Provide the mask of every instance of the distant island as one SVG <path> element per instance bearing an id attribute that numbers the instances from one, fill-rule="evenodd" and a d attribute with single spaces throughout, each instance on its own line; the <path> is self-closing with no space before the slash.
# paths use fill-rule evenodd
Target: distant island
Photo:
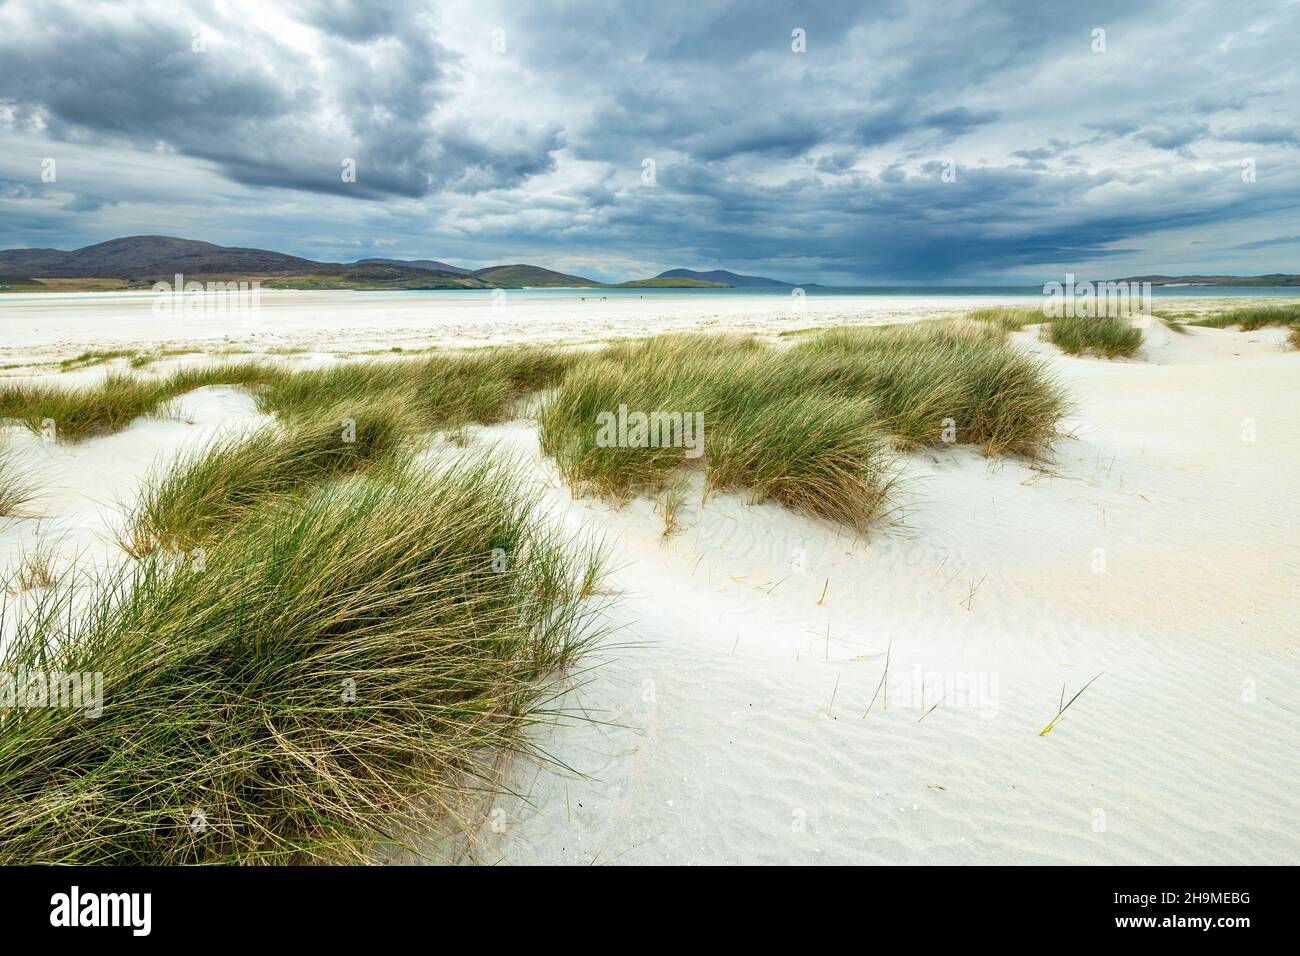
<path id="1" fill-rule="evenodd" d="M 1178 276 L 1152 275 L 1129 277 L 1124 279 L 1107 281 L 1134 283 L 1149 283 L 1154 286 L 1191 285 L 1226 286 L 1283 286 L 1300 285 L 1300 275 L 1288 274 L 1266 274 L 1268 275 L 1246 276 L 1218 275 L 1211 276 L 1201 275 Z"/>
<path id="2" fill-rule="evenodd" d="M 433 259 L 364 258 L 351 263 L 322 262 L 262 249 L 223 246 L 184 238 L 152 235 L 119 238 L 70 251 L 48 248 L 0 250 L 0 292 L 148 290 L 157 281 L 171 281 L 178 272 L 195 281 L 256 281 L 266 289 L 326 290 L 331 289 L 400 290 L 558 288 L 725 288 L 794 287 L 788 282 L 719 270 L 703 272 L 675 268 L 654 277 L 618 283 L 606 283 L 529 264 L 506 264 L 471 270 Z"/>
<path id="3" fill-rule="evenodd" d="M 663 272 L 656 278 L 665 279 L 675 278 L 701 282 L 707 282 L 727 287 L 742 288 L 777 287 L 794 288 L 793 284 L 768 278 L 738 274 L 723 270 L 716 270 L 708 272 L 699 272 L 687 269 L 674 269 Z"/>
<path id="4" fill-rule="evenodd" d="M 616 285 L 621 288 L 731 288 L 727 283 L 674 276 L 661 275 L 653 278 L 628 281 Z"/>

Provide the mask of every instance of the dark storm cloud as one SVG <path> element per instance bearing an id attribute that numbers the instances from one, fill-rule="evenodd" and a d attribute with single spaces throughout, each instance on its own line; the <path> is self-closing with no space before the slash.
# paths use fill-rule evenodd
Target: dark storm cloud
<path id="1" fill-rule="evenodd" d="M 0 178 L 0 197 L 15 199 L 32 199 L 40 197 L 45 191 L 45 187 L 33 182 L 11 179 Z"/>
<path id="2" fill-rule="evenodd" d="M 289 8 L 302 22 L 310 24 L 346 41 L 364 43 L 395 34 L 403 28 L 405 15 L 409 12 L 410 4 L 377 0 L 370 2 L 355 2 L 351 0 L 299 0 L 290 4 Z"/>
<path id="3" fill-rule="evenodd" d="M 325 258 L 378 254 L 478 262 L 530 259 L 614 279 L 654 265 L 723 266 L 808 281 L 953 280 L 1039 273 L 1094 263 L 1130 273 L 1194 245 L 1209 263 L 1228 249 L 1283 254 L 1282 236 L 1300 201 L 1297 65 L 1291 50 L 1300 10 L 1249 0 L 1224 9 L 1173 2 L 841 2 L 506 3 L 350 2 L 335 0 L 137 2 L 94 6 L 12 0 L 0 7 L 0 171 L 0 245 L 92 242 L 128 232 L 171 232 Z M 40 182 L 38 160 L 60 156 L 58 183 Z M 356 161 L 356 183 L 341 180 L 344 159 Z M 194 28 L 202 28 L 207 50 L 193 52 Z M 1242 178 L 1246 158 L 1258 163 L 1258 178 Z"/>
<path id="4" fill-rule="evenodd" d="M 180 153 L 210 161 L 235 182 L 378 199 L 390 195 L 416 197 L 444 187 L 498 188 L 513 185 L 550 166 L 560 135 L 557 127 L 518 129 L 500 144 L 483 140 L 462 124 L 438 117 L 454 79 L 458 57 L 440 44 L 424 4 L 324 0 L 285 8 L 321 31 L 314 57 L 247 22 L 215 18 L 211 10 L 196 9 L 193 16 L 177 17 L 167 7 L 121 18 L 114 9 L 55 3 L 27 9 L 26 29 L 0 38 L 0 58 L 7 66 L 0 80 L 0 98 L 16 104 L 15 125 L 43 129 L 53 140 L 129 142 L 149 149 L 160 143 Z M 344 159 L 356 163 L 355 183 L 343 179 Z"/>
<path id="5" fill-rule="evenodd" d="M 1138 138 L 1157 148 L 1174 150 L 1188 145 L 1206 137 L 1209 133 L 1209 126 L 1204 123 L 1186 123 L 1175 127 L 1165 127 L 1153 130 L 1146 130 L 1136 134 Z"/>
<path id="6" fill-rule="evenodd" d="M 1225 131 L 1221 136 L 1226 140 L 1246 143 L 1300 145 L 1300 129 L 1293 125 L 1269 124 L 1259 124 Z"/>

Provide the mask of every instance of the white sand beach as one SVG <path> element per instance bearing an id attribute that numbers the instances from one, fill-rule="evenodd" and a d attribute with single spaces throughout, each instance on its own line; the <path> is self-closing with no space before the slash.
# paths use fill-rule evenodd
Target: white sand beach
<path id="1" fill-rule="evenodd" d="M 735 494 L 688 497 L 678 534 L 663 539 L 663 518 L 645 498 L 621 507 L 571 496 L 526 419 L 470 430 L 470 448 L 501 447 L 524 461 L 556 518 L 574 531 L 602 533 L 614 549 L 612 636 L 565 679 L 570 690 L 552 705 L 571 715 L 534 740 L 551 761 L 515 759 L 505 771 L 510 795 L 481 808 L 481 827 L 457 859 L 485 863 L 1283 864 L 1299 859 L 1300 599 L 1300 352 L 1286 350 L 1283 330 L 1169 329 L 1145 320 L 1143 351 L 1129 362 L 1067 357 L 1026 329 L 1014 341 L 1046 356 L 1078 406 L 1050 460 L 1032 463 L 959 448 L 906 455 L 905 511 L 893 526 L 859 537 L 833 524 Z M 93 381 L 106 366 L 61 374 L 41 365 L 91 348 L 303 349 L 275 360 L 303 365 L 385 348 L 454 348 L 508 341 L 575 343 L 677 330 L 762 332 L 942 315 L 1012 300 L 808 297 L 800 310 L 767 297 L 523 300 L 494 309 L 487 299 L 265 292 L 255 328 L 214 319 L 159 328 L 146 297 L 31 296 L 0 301 L 0 362 L 13 380 Z M 249 396 L 235 387 L 208 387 L 183 396 L 169 417 L 141 418 L 119 433 L 62 446 L 10 426 L 4 438 L 40 490 L 23 517 L 0 521 L 0 566 L 8 570 L 37 549 L 90 564 L 122 560 L 110 532 L 148 469 L 228 428 L 260 419 Z M 158 370 L 201 359 L 193 355 L 160 360 Z M 1087 684 L 1052 731 L 1039 732 Z"/>
<path id="2" fill-rule="evenodd" d="M 217 308 L 196 313 L 156 314 L 151 293 L 47 293 L 6 295 L 0 304 L 0 366 L 94 348 L 223 347 L 254 349 L 296 347 L 336 353 L 436 346 L 446 348 L 512 343 L 581 343 L 678 331 L 720 331 L 737 328 L 768 332 L 852 322 L 960 315 L 973 305 L 1036 304 L 1030 297 L 885 296 L 683 295 L 603 293 L 595 288 L 533 292 L 526 290 L 495 290 L 503 294 L 430 292 L 417 293 L 261 291 L 256 310 L 236 313 L 233 297 L 230 315 Z"/>

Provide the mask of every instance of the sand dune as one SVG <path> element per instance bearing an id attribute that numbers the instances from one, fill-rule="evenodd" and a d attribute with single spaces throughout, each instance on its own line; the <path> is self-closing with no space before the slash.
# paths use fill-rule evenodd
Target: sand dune
<path id="1" fill-rule="evenodd" d="M 1296 355 L 1280 352 L 1275 335 L 1196 330 L 1186 337 L 1151 336 L 1160 364 L 1059 358 L 1060 372 L 1081 401 L 1074 434 L 1043 469 L 986 461 L 971 450 L 912 456 L 915 504 L 902 529 L 864 542 L 778 507 L 721 495 L 690 511 L 683 534 L 661 544 L 662 521 L 645 500 L 619 510 L 553 493 L 556 509 L 610 530 L 623 549 L 622 647 L 611 648 L 566 704 L 593 718 L 553 731 L 542 744 L 577 775 L 518 765 L 513 781 L 525 799 L 503 799 L 481 838 L 480 859 L 518 863 L 1285 863 L 1297 858 L 1296 637 L 1300 630 L 1300 513 L 1290 486 L 1297 467 Z M 531 451 L 531 429 L 521 424 L 482 435 Z M 1100 674 L 1050 734 L 1038 736 L 1065 698 Z M 1259 439 L 1242 443 L 1242 419 L 1255 417 Z M 888 653 L 889 706 L 877 694 Z"/>

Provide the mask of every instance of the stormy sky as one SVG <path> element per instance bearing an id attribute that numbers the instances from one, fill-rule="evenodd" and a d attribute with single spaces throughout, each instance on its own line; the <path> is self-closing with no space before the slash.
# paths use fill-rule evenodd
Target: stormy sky
<path id="1" fill-rule="evenodd" d="M 368 256 L 440 259 L 473 267 L 521 260 L 600 279 L 642 277 L 671 267 L 720 268 L 822 284 L 1049 281 L 1069 271 L 1095 278 L 1150 272 L 1300 273 L 1300 1 L 1222 2 L 747 2 L 348 2 L 344 0 L 212 0 L 106 3 L 0 0 L 0 246 L 73 248 L 125 234 L 168 234 L 342 262 Z"/>

